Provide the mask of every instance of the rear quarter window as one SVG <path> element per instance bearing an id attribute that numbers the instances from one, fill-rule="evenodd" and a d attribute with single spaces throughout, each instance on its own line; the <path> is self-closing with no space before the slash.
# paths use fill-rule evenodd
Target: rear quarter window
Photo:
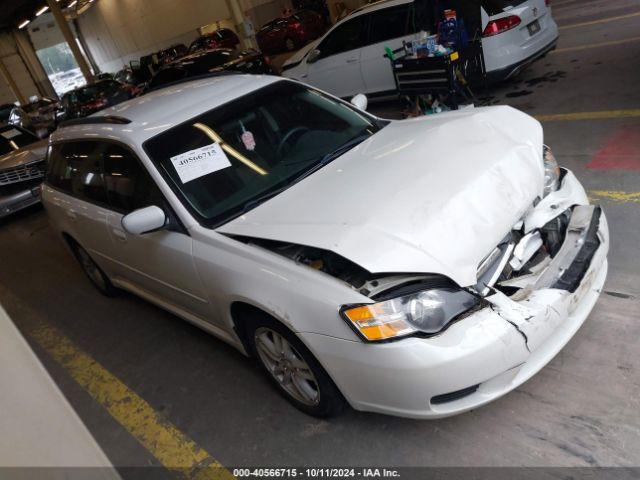
<path id="1" fill-rule="evenodd" d="M 496 15 L 502 13 L 507 9 L 518 6 L 526 2 L 528 0 L 482 0 L 481 4 L 489 15 Z"/>
<path id="2" fill-rule="evenodd" d="M 88 142 L 77 141 L 52 145 L 49 155 L 49 166 L 47 176 L 47 183 L 51 186 L 80 199 L 94 203 L 107 204 L 107 199 L 101 165 L 101 156 L 104 144 L 96 141 Z"/>

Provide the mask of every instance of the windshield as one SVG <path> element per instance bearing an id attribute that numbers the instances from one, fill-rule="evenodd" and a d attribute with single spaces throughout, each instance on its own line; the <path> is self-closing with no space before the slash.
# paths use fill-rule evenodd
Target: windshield
<path id="1" fill-rule="evenodd" d="M 149 156 L 185 205 L 206 226 L 215 226 L 225 222 L 260 203 L 260 199 L 280 191 L 294 183 L 323 162 L 331 159 L 330 155 L 345 146 L 352 147 L 377 131 L 380 127 L 372 118 L 341 102 L 309 88 L 287 81 L 279 81 L 194 118 L 147 141 L 144 146 Z"/>
<path id="2" fill-rule="evenodd" d="M 6 127 L 0 129 L 0 156 L 3 156 L 13 151 L 40 140 L 28 131 L 19 129 L 15 127 Z"/>
<path id="3" fill-rule="evenodd" d="M 499 14 L 508 9 L 518 6 L 527 0 L 482 0 L 481 4 L 485 9 L 489 15 L 495 15 Z"/>

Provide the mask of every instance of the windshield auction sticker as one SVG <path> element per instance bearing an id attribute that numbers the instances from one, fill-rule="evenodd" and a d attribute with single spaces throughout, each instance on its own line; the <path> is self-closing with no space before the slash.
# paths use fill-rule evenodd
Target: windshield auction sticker
<path id="1" fill-rule="evenodd" d="M 201 177 L 215 172 L 231 166 L 231 163 L 219 144 L 214 143 L 209 145 L 180 154 L 170 158 L 183 184 Z"/>

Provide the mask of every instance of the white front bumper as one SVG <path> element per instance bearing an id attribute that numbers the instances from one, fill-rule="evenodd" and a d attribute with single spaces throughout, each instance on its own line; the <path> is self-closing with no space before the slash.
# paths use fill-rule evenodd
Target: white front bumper
<path id="1" fill-rule="evenodd" d="M 551 288 L 536 289 L 517 302 L 503 296 L 507 303 L 484 308 L 456 322 L 439 335 L 429 338 L 409 338 L 382 344 L 366 344 L 317 334 L 305 333 L 300 335 L 332 377 L 343 394 L 355 409 L 415 418 L 438 418 L 464 412 L 490 402 L 519 386 L 546 365 L 572 337 L 585 320 L 595 304 L 606 278 L 609 237 L 607 222 L 603 212 L 600 218 L 598 237 L 600 244 L 575 292 Z M 557 193 L 558 203 L 585 204 L 587 196 L 571 174 Z M 434 397 L 455 393 L 466 389 L 468 394 L 456 399 L 434 402 Z M 567 189 L 573 189 L 573 195 L 567 195 Z"/>

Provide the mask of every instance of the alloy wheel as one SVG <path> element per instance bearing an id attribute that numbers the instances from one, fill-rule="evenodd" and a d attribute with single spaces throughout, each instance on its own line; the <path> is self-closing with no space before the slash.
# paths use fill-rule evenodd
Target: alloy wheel
<path id="1" fill-rule="evenodd" d="M 278 332 L 266 327 L 260 327 L 255 332 L 254 340 L 259 357 L 271 375 L 278 383 L 282 389 L 298 401 L 306 405 L 313 406 L 318 405 L 320 401 L 320 389 L 317 381 L 311 369 L 305 360 L 288 340 Z"/>

